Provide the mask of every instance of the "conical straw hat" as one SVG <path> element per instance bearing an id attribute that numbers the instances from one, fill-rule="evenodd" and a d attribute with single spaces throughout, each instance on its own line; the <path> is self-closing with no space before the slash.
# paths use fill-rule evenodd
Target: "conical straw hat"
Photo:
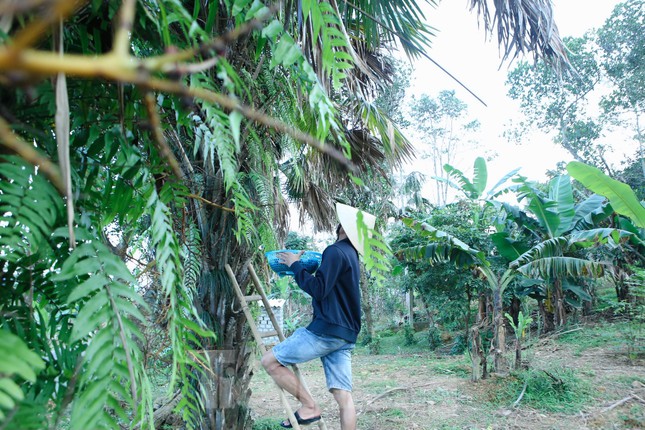
<path id="1" fill-rule="evenodd" d="M 354 207 L 337 202 L 336 205 L 336 210 L 338 219 L 350 241 L 355 248 L 361 255 L 365 255 L 365 238 L 359 235 L 358 221 L 359 211 L 362 215 L 363 224 L 369 229 L 367 231 L 368 237 L 371 237 L 371 231 L 374 229 L 376 218 L 375 216 L 367 212 L 361 211 Z"/>

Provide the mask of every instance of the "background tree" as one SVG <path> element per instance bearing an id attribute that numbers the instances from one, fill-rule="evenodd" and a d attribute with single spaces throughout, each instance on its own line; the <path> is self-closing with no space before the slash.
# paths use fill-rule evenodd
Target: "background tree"
<path id="1" fill-rule="evenodd" d="M 638 145 L 639 150 L 637 154 L 642 172 L 641 183 L 645 183 L 645 156 L 643 147 L 645 139 L 642 122 L 645 108 L 645 72 L 642 67 L 645 60 L 645 37 L 641 31 L 642 25 L 645 20 L 645 3 L 641 0 L 628 0 L 616 6 L 611 15 L 597 33 L 597 42 L 601 49 L 601 65 L 612 86 L 611 93 L 603 98 L 601 105 L 603 111 L 608 118 L 617 125 L 633 131 L 633 138 Z"/>
<path id="2" fill-rule="evenodd" d="M 479 121 L 467 119 L 467 105 L 456 97 L 454 91 L 441 91 L 435 100 L 427 95 L 422 95 L 411 103 L 410 112 L 412 128 L 418 133 L 418 139 L 423 143 L 422 158 L 430 161 L 432 167 L 431 171 L 435 177 L 446 178 L 443 169 L 444 164 L 455 164 L 455 160 L 460 150 L 468 144 L 473 132 L 479 128 Z M 445 205 L 448 199 L 448 187 L 445 182 L 437 181 L 435 187 L 436 204 L 440 206 Z"/>
<path id="3" fill-rule="evenodd" d="M 635 158 L 642 161 L 642 146 L 643 78 L 642 65 L 643 61 L 642 24 L 645 7 L 642 0 L 630 0 L 617 5 L 609 18 L 600 29 L 588 32 L 584 37 L 565 39 L 573 72 L 562 76 L 557 74 L 544 63 L 538 62 L 533 66 L 522 62 L 508 74 L 509 96 L 519 101 L 525 119 L 512 135 L 522 135 L 533 126 L 552 133 L 554 142 L 566 149 L 576 160 L 600 168 L 611 176 L 616 176 L 618 169 L 607 156 L 613 151 L 612 139 L 624 139 L 624 131 L 630 133 L 638 148 Z M 639 161 L 642 170 L 643 162 Z"/>
<path id="4" fill-rule="evenodd" d="M 571 53 L 570 58 L 574 72 L 564 76 L 560 76 L 546 64 L 539 62 L 533 66 L 523 61 L 509 73 L 507 81 L 509 97 L 518 101 L 525 120 L 515 131 L 522 137 L 533 127 L 552 133 L 554 142 L 566 149 L 576 160 L 597 166 L 613 174 L 613 170 L 606 159 L 607 147 L 597 142 L 601 136 L 602 126 L 600 119 L 589 113 L 588 105 L 589 95 L 600 86 L 602 75 L 594 53 L 592 38 L 588 35 L 580 38 L 565 38 L 565 44 Z"/>

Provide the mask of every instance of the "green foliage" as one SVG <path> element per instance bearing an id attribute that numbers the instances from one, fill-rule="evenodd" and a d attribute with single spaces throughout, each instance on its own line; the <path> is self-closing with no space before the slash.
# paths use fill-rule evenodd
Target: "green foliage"
<path id="1" fill-rule="evenodd" d="M 45 364 L 39 356 L 28 348 L 26 344 L 18 337 L 1 329 L 0 331 L 0 422 L 5 422 L 6 416 L 6 411 L 15 411 L 17 404 L 25 400 L 25 395 L 18 383 L 25 382 L 32 385 L 36 382 L 37 374 L 45 368 Z"/>
<path id="2" fill-rule="evenodd" d="M 175 196 L 171 187 L 164 187 L 159 195 L 153 190 L 148 200 L 147 208 L 151 216 L 151 245 L 156 252 L 160 283 L 164 299 L 172 305 L 166 319 L 173 355 L 173 362 L 171 378 L 168 387 L 169 394 L 179 388 L 182 393 L 182 398 L 176 407 L 186 422 L 196 427 L 204 407 L 199 396 L 190 386 L 195 373 L 204 376 L 206 371 L 201 364 L 209 363 L 208 356 L 202 348 L 202 338 L 214 337 L 213 333 L 208 331 L 203 324 L 193 304 L 193 297 L 200 268 L 200 264 L 193 253 L 199 245 L 199 239 L 195 232 L 191 235 L 192 239 L 183 252 L 173 228 L 170 210 L 164 201 L 172 198 L 181 201 L 181 197 Z M 184 277 L 182 260 L 186 261 L 186 267 L 188 276 Z"/>
<path id="3" fill-rule="evenodd" d="M 629 218 L 640 228 L 645 228 L 645 208 L 638 200 L 632 189 L 628 185 L 613 179 L 603 173 L 598 169 L 579 162 L 572 161 L 567 165 L 567 169 L 572 176 L 586 187 L 592 191 L 608 198 L 612 207 L 616 212 Z"/>
<path id="4" fill-rule="evenodd" d="M 438 181 L 446 183 L 455 189 L 463 193 L 468 199 L 475 200 L 482 198 L 487 187 L 488 177 L 487 167 L 485 159 L 481 157 L 476 157 L 474 164 L 474 175 L 472 181 L 466 177 L 462 171 L 448 164 L 442 166 L 449 176 L 447 178 L 437 177 L 433 177 Z M 517 168 L 504 175 L 486 194 L 487 198 L 491 198 L 506 191 L 497 189 L 520 170 Z M 457 183 L 453 182 L 454 179 Z"/>
<path id="5" fill-rule="evenodd" d="M 303 236 L 298 234 L 297 232 L 289 231 L 285 243 L 285 249 L 306 250 L 311 250 L 313 247 L 313 239 L 309 236 Z"/>
<path id="6" fill-rule="evenodd" d="M 642 355 L 643 349 L 642 333 L 645 328 L 642 319 L 631 320 L 626 318 L 611 322 L 602 320 L 592 326 L 580 327 L 558 337 L 558 342 L 571 346 L 576 354 L 582 354 L 591 349 L 600 348 L 604 348 L 617 355 L 627 356 L 627 358 L 633 359 L 633 355 Z M 620 311 L 623 305 L 617 304 L 614 297 L 611 307 L 611 311 Z"/>
<path id="7" fill-rule="evenodd" d="M 625 0 L 616 5 L 611 15 L 597 33 L 598 43 L 602 50 L 601 65 L 613 84 L 612 92 L 600 103 L 604 111 L 614 119 L 618 119 L 622 111 L 637 113 L 642 112 L 645 101 L 645 95 L 642 84 L 645 78 L 642 68 L 633 66 L 642 64 L 645 60 L 645 43 L 642 26 L 644 15 L 642 0 Z"/>
<path id="8" fill-rule="evenodd" d="M 251 430 L 279 430 L 283 428 L 280 424 L 283 418 L 261 418 L 254 421 L 253 425 Z"/>
<path id="9" fill-rule="evenodd" d="M 442 343 L 441 333 L 439 329 L 434 325 L 430 325 L 427 331 L 427 340 L 430 350 L 434 350 L 441 346 L 443 342 Z"/>
<path id="10" fill-rule="evenodd" d="M 138 401 L 142 401 L 142 408 L 136 418 L 146 424 L 151 419 L 152 403 L 148 381 L 143 366 L 140 349 L 134 340 L 142 338 L 136 322 L 143 323 L 145 319 L 140 310 L 146 307 L 141 297 L 134 292 L 133 285 L 135 280 L 123 263 L 102 244 L 90 239 L 75 248 L 53 279 L 54 282 L 75 286 L 67 298 L 67 304 L 78 309 L 71 335 L 70 342 L 82 341 L 87 343 L 82 373 L 79 380 L 80 394 L 73 406 L 71 414 L 71 429 L 109 428 L 115 424 L 114 416 L 105 409 L 105 405 L 110 405 L 115 415 L 123 420 L 127 419 L 122 403 L 129 405 L 132 410 L 136 410 Z M 130 386 L 130 393 L 122 388 Z"/>
<path id="11" fill-rule="evenodd" d="M 645 356 L 645 269 L 633 267 L 633 273 L 628 282 L 631 297 L 629 302 L 622 302 L 618 305 L 624 309 L 619 309 L 628 319 L 625 329 L 622 333 L 627 345 L 627 353 L 629 358 L 634 360 Z"/>
<path id="12" fill-rule="evenodd" d="M 0 258 L 11 264 L 29 256 L 38 254 L 45 241 L 53 228 L 60 219 L 62 212 L 62 203 L 54 188 L 41 175 L 37 175 L 35 169 L 23 162 L 17 157 L 5 157 L 6 162 L 3 162 L 0 171 L 0 187 L 0 227 L 2 231 L 0 238 Z"/>
<path id="13" fill-rule="evenodd" d="M 413 345 L 417 342 L 416 341 L 414 337 L 415 331 L 411 324 L 407 323 L 403 325 L 403 331 L 404 345 L 407 346 Z"/>
<path id="14" fill-rule="evenodd" d="M 374 355 L 378 355 L 382 353 L 382 344 L 381 340 L 382 340 L 381 336 L 377 334 L 378 335 L 375 335 L 367 345 L 368 350 L 370 354 Z"/>
<path id="15" fill-rule="evenodd" d="M 468 346 L 468 341 L 467 337 L 462 334 L 458 334 L 455 338 L 451 347 L 450 352 L 451 355 L 458 355 L 463 354 L 467 350 Z"/>
<path id="16" fill-rule="evenodd" d="M 551 130 L 555 132 L 554 140 L 578 159 L 597 166 L 602 166 L 604 153 L 608 150 L 596 141 L 599 136 L 599 119 L 595 118 L 587 112 L 588 99 L 580 96 L 594 90 L 599 80 L 600 68 L 596 61 L 595 48 L 589 36 L 578 38 L 566 38 L 565 43 L 568 50 L 573 53 L 569 58 L 576 73 L 562 76 L 540 60 L 534 67 L 526 62 L 521 62 L 508 74 L 509 96 L 520 102 L 520 108 L 525 120 L 520 123 L 516 131 L 521 137 L 534 126 L 544 130 Z"/>
<path id="17" fill-rule="evenodd" d="M 513 318 L 510 314 L 506 313 L 505 316 L 509 321 L 509 323 L 513 329 L 515 333 L 516 338 L 523 339 L 526 335 L 526 331 L 530 326 L 533 320 L 529 315 L 525 316 L 521 310 L 518 314 L 518 321 L 516 325 Z"/>

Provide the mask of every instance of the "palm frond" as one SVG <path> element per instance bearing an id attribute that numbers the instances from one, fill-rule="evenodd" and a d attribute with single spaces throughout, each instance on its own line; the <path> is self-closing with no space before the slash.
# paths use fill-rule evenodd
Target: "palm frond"
<path id="1" fill-rule="evenodd" d="M 142 414 L 136 418 L 146 424 L 152 419 L 150 390 L 145 388 L 149 386 L 140 349 L 135 339 L 140 340 L 142 336 L 136 324 L 145 320 L 141 312 L 146 306 L 141 297 L 134 290 L 135 280 L 123 262 L 106 247 L 84 231 L 77 231 L 77 237 L 83 241 L 69 256 L 52 278 L 55 282 L 73 287 L 67 298 L 67 304 L 78 309 L 71 335 L 70 343 L 81 342 L 87 345 L 79 379 L 79 393 L 75 395 L 71 416 L 72 429 L 98 428 L 114 426 L 114 418 L 105 407 L 109 406 L 120 419 L 126 416 L 124 405 L 136 412 L 140 404 L 150 405 L 141 409 Z"/>
<path id="2" fill-rule="evenodd" d="M 359 0 L 352 2 L 344 0 L 344 20 L 350 34 L 362 36 L 369 47 L 374 49 L 389 45 L 393 47 L 398 41 L 408 56 L 415 59 L 430 46 L 430 40 L 434 33 L 434 29 L 426 24 L 424 15 L 419 2 L 408 0 L 394 2 L 385 0 Z M 426 0 L 426 3 L 434 6 L 438 3 L 433 0 Z"/>
<path id="3" fill-rule="evenodd" d="M 332 198 L 327 191 L 317 184 L 310 182 L 300 202 L 301 209 L 300 212 L 300 222 L 303 223 L 307 221 L 307 219 L 311 220 L 316 231 L 327 231 L 332 230 L 336 217 L 334 208 L 335 206 Z"/>
<path id="4" fill-rule="evenodd" d="M 4 425 L 8 424 L 11 419 L 7 420 L 7 414 L 13 415 L 19 408 L 20 404 L 25 398 L 23 391 L 17 383 L 22 380 L 22 384 L 32 384 L 36 382 L 37 374 L 45 368 L 45 364 L 38 354 L 33 351 L 17 336 L 4 330 L 0 330 L 0 369 L 2 369 L 0 377 L 0 396 L 2 399 L 2 404 L 0 407 L 0 422 Z M 42 416 L 41 419 L 36 418 L 36 423 L 42 425 Z M 26 422 L 21 420 L 20 422 L 23 426 Z"/>
<path id="5" fill-rule="evenodd" d="M 491 0 L 471 0 L 470 5 L 471 10 L 476 8 L 478 15 L 483 19 L 485 30 L 492 33 L 495 29 L 497 37 L 504 50 L 503 61 L 509 58 L 513 59 L 526 52 L 532 53 L 535 60 L 542 58 L 561 74 L 570 68 L 565 48 L 557 29 L 553 14 L 553 6 L 551 0 L 522 1 L 524 0 L 492 1 L 495 10 L 491 11 Z"/>
<path id="6" fill-rule="evenodd" d="M 151 245 L 156 251 L 156 264 L 164 298 L 169 304 L 165 317 L 171 343 L 173 364 L 168 389 L 170 394 L 177 388 L 181 389 L 182 399 L 177 407 L 185 421 L 194 428 L 201 419 L 204 405 L 199 392 L 194 392 L 191 387 L 191 382 L 195 375 L 202 376 L 207 372 L 203 365 L 209 362 L 208 357 L 203 350 L 201 338 L 211 338 L 215 335 L 206 329 L 193 304 L 196 284 L 184 282 L 184 266 L 182 262 L 182 249 L 174 229 L 170 209 L 164 200 L 174 202 L 181 199 L 179 193 L 168 185 L 164 185 L 160 194 L 153 188 L 148 199 L 147 210 L 151 217 Z M 185 268 L 190 271 L 195 269 L 190 265 Z M 189 278 L 195 278 L 194 272 Z"/>

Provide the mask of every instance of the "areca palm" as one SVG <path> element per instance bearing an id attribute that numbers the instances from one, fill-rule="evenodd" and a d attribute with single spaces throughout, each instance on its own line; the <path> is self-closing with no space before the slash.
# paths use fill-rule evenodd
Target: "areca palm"
<path id="1" fill-rule="evenodd" d="M 288 2 L 268 6 L 256 1 L 225 1 L 93 2 L 74 11 L 78 3 L 56 0 L 20 5 L 5 2 L 0 10 L 6 40 L 0 49 L 0 79 L 4 121 L 0 121 L 0 141 L 20 157 L 3 157 L 2 203 L 2 328 L 22 336 L 7 337 L 16 347 L 0 357 L 3 366 L 2 394 L 12 399 L 1 418 L 8 427 L 52 427 L 65 418 L 71 403 L 72 428 L 116 428 L 119 421 L 154 426 L 148 371 L 141 340 L 147 319 L 140 313 L 147 308 L 168 332 L 172 367 L 171 389 L 179 388 L 183 396 L 176 407 L 190 427 L 247 428 L 251 345 L 223 270 L 228 262 L 244 282 L 246 263 L 258 258 L 257 245 L 276 243 L 286 231 L 288 212 L 279 188 L 283 171 L 292 195 L 321 228 L 330 223 L 329 194 L 348 184 L 346 168 L 371 164 L 388 156 L 396 159 L 409 150 L 401 134 L 369 104 L 375 76 L 385 76 L 376 58 L 383 43 L 398 39 L 413 57 L 427 47 L 430 34 L 414 2 Z M 497 9 L 501 30 L 518 29 L 514 34 L 502 30 L 502 43 L 508 50 L 529 48 L 560 61 L 563 57 L 555 33 L 534 31 L 552 20 L 521 21 L 538 10 L 516 0 L 516 9 Z M 228 380 L 217 374 L 218 386 L 206 385 L 212 372 L 225 368 Z M 58 38 L 50 38 L 47 30 L 64 19 Z M 144 283 L 153 287 L 144 304 L 138 293 Z M 207 367 L 200 349 L 209 351 L 214 368 Z M 142 264 L 131 275 L 123 260 Z M 488 18 L 485 1 L 475 2 Z M 56 87 L 42 76 L 57 76 Z M 18 379 L 30 382 L 16 391 Z M 20 353 L 28 348 L 39 355 Z M 48 51 L 54 41 L 58 52 Z M 68 203 L 68 220 L 62 209 Z M 64 167 L 62 174 L 52 160 Z"/>

